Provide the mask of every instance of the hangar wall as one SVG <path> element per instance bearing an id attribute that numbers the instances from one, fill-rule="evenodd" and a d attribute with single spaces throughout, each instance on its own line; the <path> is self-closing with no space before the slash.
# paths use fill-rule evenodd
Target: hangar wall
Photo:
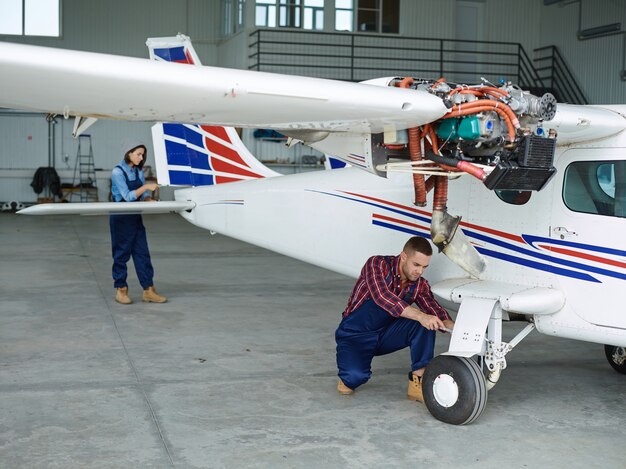
<path id="1" fill-rule="evenodd" d="M 626 81 L 621 81 L 620 74 L 625 67 L 624 57 L 626 53 L 626 33 L 583 40 L 576 39 L 579 25 L 582 30 L 621 22 L 621 29 L 626 30 L 626 3 L 622 0 L 604 0 L 600 1 L 583 0 L 579 2 L 565 2 L 541 8 L 541 45 L 555 44 L 559 47 L 591 103 L 596 104 L 613 104 L 626 103 Z"/>
<path id="2" fill-rule="evenodd" d="M 217 59 L 217 43 L 219 38 L 220 0 L 135 0 L 131 2 L 123 0 L 111 0 L 106 2 L 75 0 L 62 0 L 62 38 L 51 38 L 0 36 L 0 40 L 5 41 L 148 58 L 145 43 L 147 37 L 172 36 L 182 31 L 194 38 L 194 46 L 204 64 L 215 64 Z M 37 196 L 30 186 L 36 168 L 48 165 L 48 126 L 44 115 L 3 113 L 0 109 L 0 137 L 3 144 L 0 150 L 0 202 L 18 201 L 23 202 L 36 202 Z M 85 132 L 91 134 L 96 168 L 102 168 L 96 171 L 100 200 L 107 200 L 109 189 L 110 171 L 121 159 L 121 142 L 130 138 L 138 138 L 148 143 L 149 155 L 153 155 L 151 141 L 150 124 L 107 121 L 99 121 Z M 78 144 L 71 136 L 73 121 L 57 117 L 55 128 L 55 167 L 63 182 L 72 182 Z"/>
<path id="3" fill-rule="evenodd" d="M 626 103 L 626 83 L 620 79 L 624 53 L 624 34 L 580 41 L 576 37 L 580 12 L 582 29 L 618 22 L 626 25 L 626 4 L 623 0 L 571 1 L 545 6 L 541 0 L 422 0 L 418 2 L 401 0 L 400 30 L 402 36 L 446 38 L 462 37 L 490 41 L 521 42 L 529 55 L 537 47 L 554 44 L 559 47 L 592 103 Z M 221 37 L 221 0 L 146 0 L 97 2 L 77 0 L 62 0 L 62 38 L 47 38 L 0 36 L 0 40 L 141 57 L 146 57 L 145 38 L 153 36 L 169 36 L 181 32 L 190 36 L 203 64 L 247 69 L 249 33 L 254 30 L 254 1 L 246 1 L 246 29 L 230 37 Z M 29 185 L 36 167 L 48 165 L 48 125 L 42 115 L 1 115 L 0 119 L 0 136 L 3 142 L 0 152 L 0 202 L 16 200 L 34 203 L 36 197 Z M 96 167 L 103 169 L 99 174 L 101 193 L 107 187 L 110 169 L 120 160 L 120 142 L 130 136 L 138 136 L 150 143 L 150 124 L 99 121 L 88 130 L 93 137 Z M 58 117 L 56 127 L 55 164 L 65 182 L 71 182 L 77 144 L 71 137 L 72 122 Z M 265 160 L 280 160 L 290 157 L 279 145 L 260 144 L 252 139 L 251 132 L 244 132 L 244 140 L 261 151 Z M 332 14 L 333 0 L 327 0 L 326 30 L 333 31 Z M 466 12 L 475 10 L 480 16 L 475 24 L 468 24 Z"/>

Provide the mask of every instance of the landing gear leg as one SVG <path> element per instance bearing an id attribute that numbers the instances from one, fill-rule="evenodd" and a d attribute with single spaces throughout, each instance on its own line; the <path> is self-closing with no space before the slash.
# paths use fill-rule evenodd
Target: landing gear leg
<path id="1" fill-rule="evenodd" d="M 502 370 L 506 368 L 506 354 L 534 329 L 534 324 L 529 324 L 508 343 L 502 341 L 502 330 L 503 312 L 498 299 L 474 298 L 470 297 L 462 300 L 452 335 L 448 352 L 433 359 L 426 368 L 422 384 L 424 401 L 428 409 L 435 418 L 447 423 L 459 425 L 469 424 L 480 416 L 486 406 L 488 390 L 495 386 Z M 489 377 L 487 382 L 479 365 L 471 357 L 475 355 L 481 357 Z"/>

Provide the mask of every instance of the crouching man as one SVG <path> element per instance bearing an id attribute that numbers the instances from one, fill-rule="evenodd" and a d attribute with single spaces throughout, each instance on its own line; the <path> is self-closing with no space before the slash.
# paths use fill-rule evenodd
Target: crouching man
<path id="1" fill-rule="evenodd" d="M 426 366 L 433 357 L 436 331 L 452 328 L 454 324 L 446 310 L 434 300 L 429 284 L 422 276 L 429 263 L 433 251 L 428 239 L 416 236 L 409 239 L 398 256 L 374 256 L 369 259 L 363 268 L 349 299 L 340 324 L 335 333 L 337 363 L 339 380 L 337 390 L 342 394 L 352 394 L 355 389 L 369 380 L 371 376 L 371 363 L 374 356 L 388 354 L 410 346 L 411 370 L 409 374 L 408 399 L 423 402 L 421 380 Z"/>

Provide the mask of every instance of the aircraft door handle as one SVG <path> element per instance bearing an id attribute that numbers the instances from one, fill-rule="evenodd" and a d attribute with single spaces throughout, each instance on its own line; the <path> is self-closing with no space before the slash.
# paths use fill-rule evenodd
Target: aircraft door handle
<path id="1" fill-rule="evenodd" d="M 574 237 L 579 235 L 576 232 L 568 230 L 567 228 L 560 226 L 558 227 L 554 227 L 552 230 L 553 234 L 557 236 L 561 239 L 565 239 L 567 237 Z"/>

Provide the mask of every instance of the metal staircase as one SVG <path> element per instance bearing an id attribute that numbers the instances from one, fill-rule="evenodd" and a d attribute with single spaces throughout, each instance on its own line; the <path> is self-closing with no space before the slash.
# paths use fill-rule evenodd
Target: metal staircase
<path id="1" fill-rule="evenodd" d="M 556 97 L 558 102 L 573 104 L 590 104 L 584 93 L 578 84 L 574 75 L 563 58 L 556 46 L 552 45 L 540 48 L 534 50 L 534 57 L 535 67 L 547 89 Z"/>
<path id="2" fill-rule="evenodd" d="M 448 82 L 467 83 L 480 83 L 483 77 L 495 84 L 505 81 L 510 81 L 538 96 L 551 91 L 559 102 L 587 104 L 587 100 L 575 78 L 556 47 L 550 46 L 534 50 L 534 56 L 531 60 L 522 45 L 514 42 L 472 41 L 451 39 L 362 34 L 330 33 L 275 29 L 256 29 L 249 36 L 249 69 L 253 70 L 309 76 L 350 81 L 359 81 L 377 77 L 396 76 L 410 76 L 420 78 L 434 78 L 445 77 Z"/>

